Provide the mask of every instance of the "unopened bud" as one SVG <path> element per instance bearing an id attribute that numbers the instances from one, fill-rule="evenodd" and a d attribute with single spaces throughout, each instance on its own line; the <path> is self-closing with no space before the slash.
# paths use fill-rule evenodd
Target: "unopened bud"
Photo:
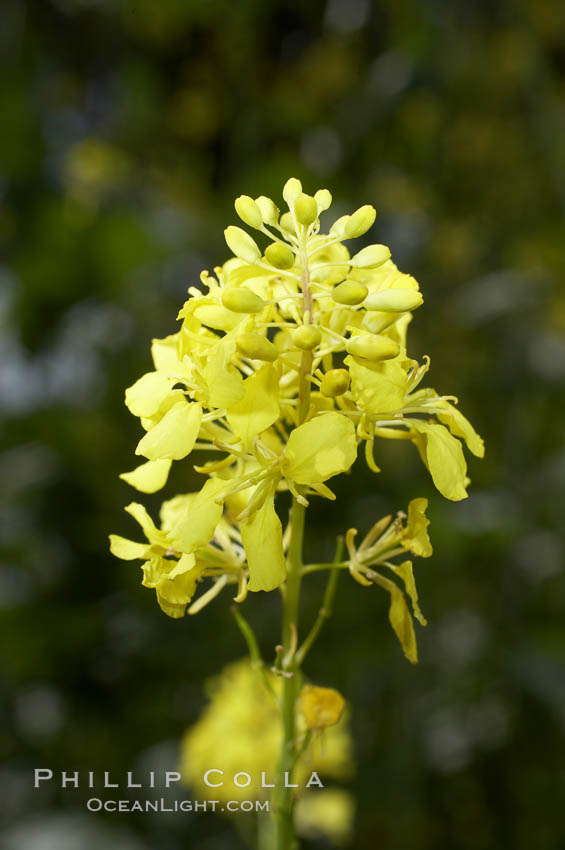
<path id="1" fill-rule="evenodd" d="M 281 228 L 290 234 L 295 235 L 296 231 L 294 221 L 291 213 L 287 212 L 282 215 L 279 223 Z"/>
<path id="2" fill-rule="evenodd" d="M 369 294 L 365 301 L 364 305 L 367 310 L 373 310 L 387 312 L 402 312 L 414 310 L 423 303 L 423 298 L 419 291 L 412 289 L 399 289 L 388 289 Z"/>
<path id="3" fill-rule="evenodd" d="M 368 293 L 368 289 L 365 285 L 353 280 L 346 280 L 334 287 L 332 294 L 333 299 L 338 303 L 345 305 L 357 305 L 364 301 Z"/>
<path id="4" fill-rule="evenodd" d="M 314 197 L 317 204 L 318 214 L 326 210 L 331 206 L 332 200 L 332 196 L 328 189 L 320 189 L 315 193 Z"/>
<path id="5" fill-rule="evenodd" d="M 350 217 L 349 215 L 344 215 L 335 221 L 332 225 L 330 229 L 330 233 L 340 238 L 344 238 L 345 227 Z"/>
<path id="6" fill-rule="evenodd" d="M 295 255 L 289 247 L 280 243 L 273 243 L 266 248 L 265 257 L 268 263 L 278 269 L 285 270 L 292 268 L 295 262 Z"/>
<path id="7" fill-rule="evenodd" d="M 238 351 L 243 355 L 251 359 L 257 359 L 269 362 L 274 362 L 277 358 L 278 354 L 277 347 L 265 337 L 259 334 L 253 333 L 244 333 L 237 337 L 236 344 Z"/>
<path id="8" fill-rule="evenodd" d="M 374 244 L 366 247 L 356 254 L 351 260 L 351 265 L 360 268 L 374 268 L 380 266 L 390 258 L 390 249 L 386 246 L 378 244 Z"/>
<path id="9" fill-rule="evenodd" d="M 346 238 L 356 238 L 366 233 L 374 223 L 376 216 L 376 212 L 373 206 L 369 205 L 364 205 L 351 215 L 344 228 Z"/>
<path id="10" fill-rule="evenodd" d="M 296 178 L 290 178 L 285 184 L 282 192 L 284 200 L 290 205 L 293 202 L 302 194 L 302 183 Z"/>
<path id="11" fill-rule="evenodd" d="M 265 196 L 259 196 L 255 201 L 261 212 L 263 220 L 266 224 L 275 225 L 278 223 L 279 214 L 279 210 L 271 199 Z"/>
<path id="12" fill-rule="evenodd" d="M 260 229 L 263 224 L 263 217 L 260 209 L 258 205 L 250 196 L 242 195 L 235 200 L 235 208 L 238 215 L 245 224 L 256 229 Z"/>
<path id="13" fill-rule="evenodd" d="M 261 257 L 261 252 L 252 237 L 241 228 L 234 226 L 229 226 L 224 232 L 226 243 L 234 255 L 247 262 L 252 264 Z"/>
<path id="14" fill-rule="evenodd" d="M 308 226 L 316 220 L 318 213 L 318 209 L 316 201 L 312 196 L 302 193 L 295 202 L 295 212 L 298 222 L 306 226 Z"/>
<path id="15" fill-rule="evenodd" d="M 349 372 L 345 369 L 334 369 L 325 373 L 322 380 L 320 389 L 322 394 L 327 397 L 336 397 L 341 395 L 346 392 L 349 387 L 350 377 Z"/>
<path id="16" fill-rule="evenodd" d="M 322 336 L 320 330 L 317 326 L 309 325 L 302 325 L 293 332 L 292 338 L 295 345 L 299 348 L 306 351 L 311 350 L 320 344 Z"/>
<path id="17" fill-rule="evenodd" d="M 232 287 L 224 290 L 222 294 L 222 302 L 225 308 L 237 313 L 258 313 L 265 307 L 265 303 L 262 298 L 251 290 L 245 287 Z"/>
<path id="18" fill-rule="evenodd" d="M 341 694 L 336 689 L 309 685 L 305 685 L 300 693 L 299 708 L 308 729 L 323 729 L 337 724 L 341 718 L 345 707 L 345 702 Z"/>
<path id="19" fill-rule="evenodd" d="M 346 344 L 346 349 L 349 354 L 368 360 L 373 361 L 387 360 L 395 357 L 399 354 L 400 348 L 398 344 L 393 340 L 382 335 L 360 334 L 349 339 Z"/>

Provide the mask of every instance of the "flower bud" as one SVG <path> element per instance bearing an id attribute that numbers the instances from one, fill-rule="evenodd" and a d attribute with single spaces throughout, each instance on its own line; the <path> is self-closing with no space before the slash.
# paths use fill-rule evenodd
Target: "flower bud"
<path id="1" fill-rule="evenodd" d="M 280 243 L 273 243 L 266 248 L 265 257 L 268 263 L 278 269 L 285 270 L 292 268 L 295 262 L 295 255 L 289 247 Z"/>
<path id="2" fill-rule="evenodd" d="M 244 333 L 236 338 L 236 345 L 239 352 L 246 357 L 270 362 L 274 362 L 278 357 L 277 347 L 265 337 L 259 334 L 253 333 Z"/>
<path id="3" fill-rule="evenodd" d="M 345 702 L 341 694 L 336 689 L 309 685 L 305 685 L 301 692 L 299 702 L 300 711 L 308 729 L 320 730 L 337 724 L 341 718 L 345 707 Z"/>
<path id="4" fill-rule="evenodd" d="M 263 220 L 266 224 L 275 225 L 278 223 L 279 214 L 279 210 L 271 199 L 265 196 L 259 196 L 255 201 L 261 212 Z"/>
<path id="5" fill-rule="evenodd" d="M 302 325 L 293 332 L 292 338 L 295 345 L 299 348 L 306 351 L 314 349 L 318 345 L 320 344 L 322 337 L 320 329 L 316 326 L 312 325 Z"/>
<path id="6" fill-rule="evenodd" d="M 376 361 L 392 359 L 398 355 L 400 350 L 398 343 L 382 335 L 360 334 L 349 339 L 346 344 L 346 350 L 350 355 L 372 361 Z"/>
<path id="7" fill-rule="evenodd" d="M 285 184 L 282 192 L 284 200 L 290 205 L 293 202 L 299 197 L 302 192 L 302 183 L 296 178 L 290 178 Z"/>
<path id="8" fill-rule="evenodd" d="M 287 212 L 282 215 L 279 223 L 281 228 L 290 234 L 295 235 L 296 231 L 294 221 L 291 213 Z"/>
<path id="9" fill-rule="evenodd" d="M 251 290 L 245 287 L 232 287 L 224 290 L 222 294 L 222 304 L 228 309 L 236 313 L 258 313 L 265 307 L 265 303 L 262 298 Z"/>
<path id="10" fill-rule="evenodd" d="M 263 217 L 260 209 L 256 202 L 251 197 L 244 195 L 237 197 L 235 204 L 235 208 L 238 215 L 245 224 L 256 229 L 260 229 L 263 224 Z"/>
<path id="11" fill-rule="evenodd" d="M 399 289 L 388 289 L 369 294 L 364 304 L 367 310 L 376 310 L 386 312 L 401 312 L 410 311 L 420 306 L 423 302 L 422 294 L 418 291 L 413 289 Z"/>
<path id="12" fill-rule="evenodd" d="M 375 268 L 387 261 L 390 257 L 390 251 L 388 247 L 380 244 L 375 244 L 366 247 L 356 254 L 351 258 L 351 265 L 360 268 Z"/>
<path id="13" fill-rule="evenodd" d="M 330 234 L 337 236 L 339 238 L 344 238 L 345 227 L 350 217 L 349 215 L 344 215 L 335 221 L 331 226 L 330 230 Z"/>
<path id="14" fill-rule="evenodd" d="M 365 285 L 353 280 L 345 280 L 334 287 L 332 294 L 333 300 L 340 304 L 347 305 L 357 305 L 364 301 L 368 293 L 368 289 Z"/>
<path id="15" fill-rule="evenodd" d="M 302 193 L 295 202 L 295 212 L 298 222 L 306 226 L 308 226 L 316 220 L 318 213 L 317 203 L 313 197 L 306 194 Z"/>
<path id="16" fill-rule="evenodd" d="M 356 238 L 366 233 L 374 223 L 376 216 L 376 212 L 373 206 L 369 205 L 364 205 L 351 215 L 345 225 L 344 232 L 346 238 Z"/>
<path id="17" fill-rule="evenodd" d="M 234 255 L 248 263 L 252 264 L 261 257 L 261 253 L 256 243 L 251 236 L 242 229 L 235 226 L 229 226 L 224 232 L 226 243 Z"/>
<path id="18" fill-rule="evenodd" d="M 332 196 L 328 189 L 320 189 L 315 193 L 314 197 L 317 204 L 318 214 L 326 210 L 331 206 L 332 200 Z"/>
<path id="19" fill-rule="evenodd" d="M 341 395 L 346 392 L 349 387 L 350 377 L 349 372 L 345 369 L 334 369 L 325 373 L 322 380 L 320 389 L 322 394 L 327 397 L 336 397 Z"/>

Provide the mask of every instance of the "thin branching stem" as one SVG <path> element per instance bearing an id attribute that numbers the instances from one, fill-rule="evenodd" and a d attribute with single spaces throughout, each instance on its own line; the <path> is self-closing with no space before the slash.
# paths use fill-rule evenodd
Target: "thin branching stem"
<path id="1" fill-rule="evenodd" d="M 341 562 L 344 546 L 344 541 L 341 536 L 338 540 L 334 561 L 328 580 L 324 595 L 323 602 L 313 626 L 311 630 L 296 654 L 296 664 L 300 667 L 317 638 L 325 622 L 331 615 L 340 574 L 340 570 L 336 566 Z"/>

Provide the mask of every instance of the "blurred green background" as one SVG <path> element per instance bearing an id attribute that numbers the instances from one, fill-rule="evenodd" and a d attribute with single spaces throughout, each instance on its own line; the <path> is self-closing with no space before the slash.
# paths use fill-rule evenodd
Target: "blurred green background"
<path id="1" fill-rule="evenodd" d="M 416 565 L 427 630 L 418 630 L 421 664 L 408 666 L 388 624 L 386 595 L 343 580 L 337 609 L 307 666 L 316 682 L 339 688 L 351 702 L 359 772 L 349 787 L 358 799 L 356 850 L 554 850 L 565 845 L 565 586 L 562 567 L 565 466 L 565 233 L 565 18 L 560 0 L 511 2 L 219 0 L 3 0 L 1 56 L 0 355 L 1 622 L 2 722 L 0 728 L 3 847 L 9 850 L 97 850 L 112 842 L 116 850 L 236 850 L 244 846 L 231 824 L 214 815 L 86 815 L 87 789 L 31 788 L 33 767 L 87 771 L 174 768 L 180 735 L 202 710 L 204 679 L 245 652 L 224 598 L 193 619 L 168 620 L 140 584 L 138 565 L 117 562 L 107 552 L 107 532 L 133 533 L 133 524 L 121 509 L 136 494 L 116 477 L 133 466 L 139 425 L 123 406 L 123 389 L 149 368 L 149 339 L 175 331 L 175 313 L 200 272 L 228 258 L 222 228 L 236 221 L 232 200 L 241 193 L 279 196 L 285 178 L 298 175 L 308 191 L 329 187 L 336 215 L 373 202 L 379 214 L 370 237 L 389 244 L 398 266 L 418 278 L 427 301 L 411 326 L 411 353 L 433 359 L 428 384 L 459 396 L 463 410 L 487 440 L 487 459 L 470 463 L 471 497 L 458 505 L 441 500 L 412 448 L 383 442 L 377 459 L 384 472 L 376 478 L 362 468 L 338 483 L 339 504 L 318 503 L 311 512 L 309 548 L 327 557 L 336 532 L 353 525 L 365 531 L 381 514 L 405 507 L 410 497 L 429 496 L 434 557 Z M 278 599 L 257 595 L 246 607 L 267 654 L 277 641 Z M 304 606 L 305 619 L 316 611 L 322 586 L 312 577 Z"/>

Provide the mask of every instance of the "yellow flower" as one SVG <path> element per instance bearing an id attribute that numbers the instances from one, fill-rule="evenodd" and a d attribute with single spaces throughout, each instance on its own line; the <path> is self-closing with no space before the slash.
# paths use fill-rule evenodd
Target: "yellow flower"
<path id="1" fill-rule="evenodd" d="M 333 726 L 339 722 L 345 707 L 345 701 L 339 692 L 334 689 L 306 684 L 301 691 L 299 702 L 299 709 L 308 729 L 319 730 Z"/>
<path id="2" fill-rule="evenodd" d="M 284 583 L 286 576 L 284 533 L 276 507 L 276 494 L 287 489 L 304 506 L 312 495 L 335 499 L 327 480 L 351 469 L 362 443 L 369 468 L 378 473 L 375 452 L 380 439 L 394 439 L 414 443 L 438 490 L 449 500 L 467 497 L 466 463 L 461 440 L 479 458 L 485 453 L 482 440 L 455 405 L 456 399 L 419 387 L 429 368 L 429 359 L 420 364 L 407 353 L 407 330 L 412 314 L 423 302 L 417 281 L 397 268 L 386 245 L 372 244 L 355 251 L 351 241 L 370 230 L 376 213 L 370 204 L 333 222 L 327 233 L 321 231 L 319 214 L 331 206 L 331 194 L 324 188 L 309 196 L 295 177 L 282 188 L 287 209 L 282 212 L 270 198 L 241 195 L 234 204 L 239 220 L 261 237 L 259 242 L 240 226 L 229 225 L 224 233 L 233 257 L 210 272 L 202 272 L 199 287 L 189 287 L 189 298 L 179 312 L 179 332 L 152 343 L 153 369 L 126 390 L 126 404 L 145 431 L 135 451 L 147 461 L 120 477 L 143 493 L 154 493 L 166 484 L 172 464 L 203 450 L 213 457 L 197 469 L 208 478 L 198 493 L 188 495 L 168 534 L 168 545 L 181 557 L 214 545 L 216 532 L 227 515 L 245 555 L 236 573 L 217 570 L 213 580 L 238 584 L 238 602 L 250 591 L 270 591 Z M 422 557 L 431 553 L 422 509 L 413 506 L 400 548 Z M 127 549 L 128 557 L 172 557 L 149 554 L 140 546 Z M 351 574 L 362 576 L 355 563 Z"/>
<path id="3" fill-rule="evenodd" d="M 207 593 L 212 598 L 229 582 L 238 584 L 241 593 L 247 582 L 247 578 L 239 533 L 225 520 L 221 519 L 212 529 L 209 536 L 205 531 L 207 518 L 205 513 L 200 527 L 200 535 L 196 544 L 190 547 L 190 551 L 183 551 L 175 541 L 174 530 L 188 509 L 195 504 L 199 494 L 188 494 L 163 503 L 161 511 L 161 529 L 157 528 L 143 506 L 133 502 L 125 508 L 141 526 L 147 539 L 147 543 L 140 543 L 115 535 L 110 535 L 110 547 L 113 554 L 123 560 L 142 559 L 143 586 L 155 589 L 159 606 L 169 617 L 178 618 L 183 616 L 196 591 L 197 584 L 203 577 L 212 577 L 215 583 L 190 609 L 199 610 L 207 600 Z M 212 479 L 207 484 L 217 485 L 216 481 Z"/>

